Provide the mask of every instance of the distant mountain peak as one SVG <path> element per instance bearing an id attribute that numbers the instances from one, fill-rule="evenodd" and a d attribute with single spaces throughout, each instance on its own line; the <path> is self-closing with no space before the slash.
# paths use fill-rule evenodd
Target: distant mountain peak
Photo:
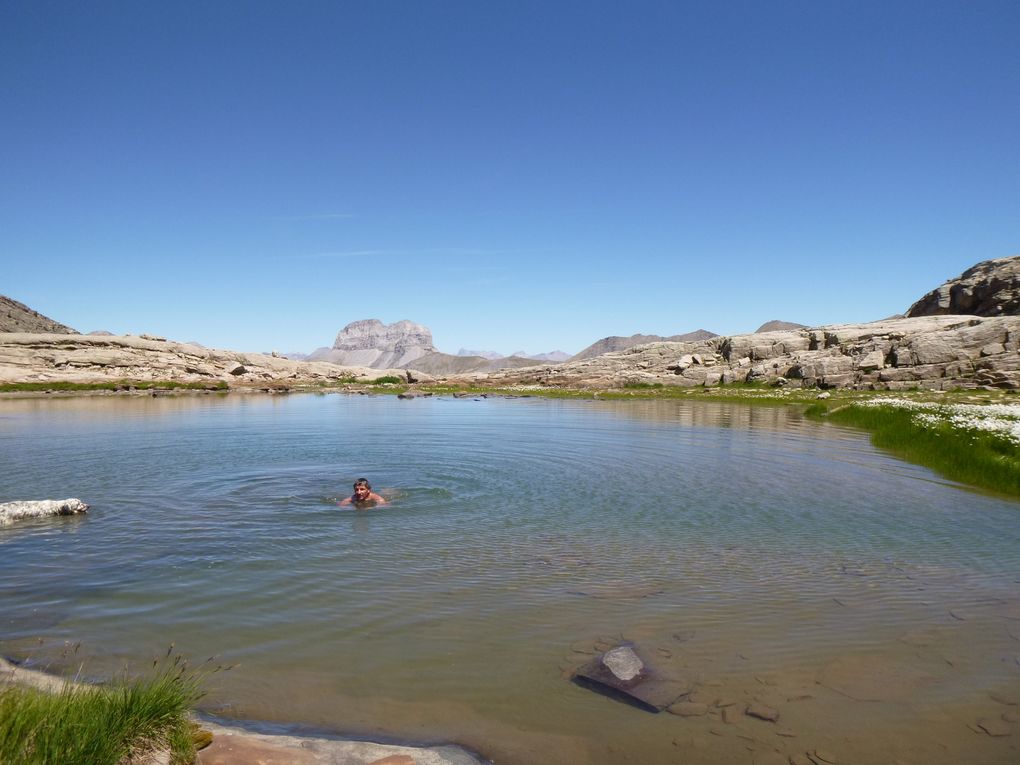
<path id="1" fill-rule="evenodd" d="M 754 334 L 766 332 L 788 330 L 805 329 L 807 325 L 779 320 L 770 320 L 759 327 Z"/>

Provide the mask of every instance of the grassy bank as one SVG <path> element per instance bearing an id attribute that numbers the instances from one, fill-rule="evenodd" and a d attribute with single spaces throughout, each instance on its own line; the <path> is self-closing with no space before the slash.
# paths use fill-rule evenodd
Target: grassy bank
<path id="1" fill-rule="evenodd" d="M 178 661 L 149 676 L 108 686 L 68 686 L 60 693 L 54 694 L 13 685 L 0 691 L 0 763 L 11 765 L 116 765 L 139 753 L 160 749 L 170 750 L 172 765 L 186 765 L 195 759 L 194 729 L 188 718 L 189 711 L 202 694 L 198 677 Z"/>
<path id="2" fill-rule="evenodd" d="M 1012 496 L 1020 496 L 1020 404 L 999 404 L 939 403 L 898 398 L 876 397 L 838 405 L 815 404 L 806 410 L 808 416 L 864 429 L 870 432 L 875 446 L 889 451 L 902 459 L 927 467 L 952 480 Z"/>

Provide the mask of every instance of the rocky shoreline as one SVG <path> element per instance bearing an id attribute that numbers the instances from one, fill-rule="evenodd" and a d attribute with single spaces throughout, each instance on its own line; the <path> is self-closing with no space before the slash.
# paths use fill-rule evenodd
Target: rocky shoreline
<path id="1" fill-rule="evenodd" d="M 611 389 L 637 384 L 710 388 L 736 383 L 757 383 L 775 387 L 869 390 L 992 388 L 1020 391 L 1020 316 L 938 315 L 710 338 L 692 342 L 654 342 L 573 362 L 440 376 L 412 369 L 381 369 L 339 366 L 328 362 L 298 361 L 270 355 L 214 350 L 153 337 L 0 333 L 0 383 L 116 383 L 124 380 L 192 386 L 209 390 L 255 390 L 276 391 L 368 383 L 386 376 L 408 383 L 502 387 L 528 384 L 564 388 Z"/>
<path id="2" fill-rule="evenodd" d="M 415 746 L 383 743 L 351 739 L 259 733 L 239 725 L 228 725 L 198 718 L 197 722 L 212 735 L 212 743 L 199 752 L 195 765 L 250 765 L 255 762 L 264 765 L 484 765 L 487 761 L 458 745 Z M 70 681 L 43 672 L 27 668 L 0 657 L 0 690 L 7 686 L 16 685 L 33 688 L 49 693 L 60 693 Z M 134 765 L 167 765 L 170 761 L 168 752 L 156 752 Z"/>

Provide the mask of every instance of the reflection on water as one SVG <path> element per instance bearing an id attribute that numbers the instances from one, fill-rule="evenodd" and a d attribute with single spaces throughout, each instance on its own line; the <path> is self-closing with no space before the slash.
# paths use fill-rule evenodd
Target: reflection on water
<path id="1" fill-rule="evenodd" d="M 350 734 L 421 741 L 457 740 L 505 763 L 769 762 L 818 748 L 849 762 L 1015 762 L 1020 731 L 1002 700 L 1020 700 L 1020 505 L 958 487 L 873 450 L 862 434 L 804 420 L 795 409 L 698 402 L 415 399 L 309 395 L 0 401 L 0 500 L 80 496 L 94 507 L 87 517 L 35 520 L 0 530 L 0 652 L 57 663 L 62 641 L 82 641 L 96 676 L 163 651 L 171 640 L 190 657 L 216 656 L 240 667 L 216 676 L 208 703 L 220 713 Z M 643 713 L 569 683 L 570 673 L 598 651 L 626 638 L 659 673 L 693 682 L 703 717 Z M 361 474 L 396 499 L 387 509 L 364 512 L 334 506 Z M 777 723 L 721 712 L 755 702 L 779 711 Z M 1014 735 L 993 738 L 977 722 L 996 719 Z"/>

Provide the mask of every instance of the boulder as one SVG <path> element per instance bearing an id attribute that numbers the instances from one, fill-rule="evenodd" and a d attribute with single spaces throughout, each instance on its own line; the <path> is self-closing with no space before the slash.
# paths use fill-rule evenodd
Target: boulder
<path id="1" fill-rule="evenodd" d="M 660 712 L 691 692 L 691 685 L 686 681 L 664 677 L 651 669 L 639 656 L 631 644 L 623 643 L 609 649 L 580 668 L 572 677 L 575 683 L 650 711 Z"/>
<path id="2" fill-rule="evenodd" d="M 928 293 L 910 307 L 907 312 L 907 317 L 959 314 L 986 316 L 1020 315 L 1020 255 L 981 262 Z"/>

